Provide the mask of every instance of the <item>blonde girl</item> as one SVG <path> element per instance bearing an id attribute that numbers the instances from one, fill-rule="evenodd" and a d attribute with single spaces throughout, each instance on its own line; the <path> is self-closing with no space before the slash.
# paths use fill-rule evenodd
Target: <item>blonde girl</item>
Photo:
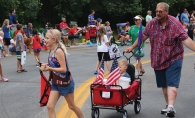
<path id="1" fill-rule="evenodd" d="M 40 69 L 43 71 L 49 71 L 53 73 L 56 77 L 53 76 L 52 81 L 52 86 L 49 98 L 47 105 L 48 112 L 49 118 L 56 118 L 56 114 L 54 109 L 58 100 L 62 94 L 67 102 L 70 109 L 74 111 L 78 118 L 84 118 L 84 117 L 80 109 L 80 108 L 77 107 L 74 101 L 74 81 L 72 77 L 70 80 L 70 81 L 69 85 L 65 87 L 55 83 L 54 79 L 61 77 L 59 78 L 67 79 L 67 77 L 68 67 L 66 55 L 67 57 L 67 51 L 64 45 L 60 42 L 61 38 L 61 33 L 56 29 L 51 29 L 53 30 L 48 30 L 46 34 L 45 41 L 46 45 L 51 48 L 50 49 L 49 58 L 48 56 L 49 65 L 45 65 L 44 68 Z"/>
<path id="2" fill-rule="evenodd" d="M 4 75 L 2 71 L 1 60 L 0 61 L 0 70 L 1 80 L 5 82 L 8 82 L 8 80 Z M 0 42 L 1 48 L 3 45 L 3 38 L 4 34 L 3 31 L 0 31 Z M 1 54 L 0 59 L 2 55 L 2 49 L 0 49 L 0 56 Z"/>
<path id="3" fill-rule="evenodd" d="M 110 41 L 113 36 L 109 36 L 111 37 L 108 39 L 105 27 L 101 26 L 99 30 L 99 32 L 97 38 L 97 50 L 98 60 L 96 66 L 96 70 L 95 68 L 94 74 L 97 74 L 98 72 L 98 68 L 100 65 L 100 63 L 102 59 L 102 54 L 105 62 L 106 60 L 106 64 L 108 72 L 110 72 L 110 65 L 109 63 L 110 59 L 108 51 L 108 46 L 110 42 Z"/>
<path id="4" fill-rule="evenodd" d="M 12 25 L 9 25 L 9 20 L 7 19 L 5 19 L 3 23 L 2 27 L 4 34 L 4 39 L 5 43 L 4 47 L 5 51 L 5 56 L 13 56 L 9 54 L 8 47 L 10 44 L 10 38 L 11 40 L 10 33 L 10 27 L 12 27 Z"/>

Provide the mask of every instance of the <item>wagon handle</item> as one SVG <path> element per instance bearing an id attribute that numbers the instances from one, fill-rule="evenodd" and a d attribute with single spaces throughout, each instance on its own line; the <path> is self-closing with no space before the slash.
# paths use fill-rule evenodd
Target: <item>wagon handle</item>
<path id="1" fill-rule="evenodd" d="M 127 60 L 127 62 L 128 60 L 130 64 L 130 58 L 134 56 L 135 54 L 131 51 L 132 52 L 129 52 L 133 54 L 128 57 L 125 55 L 125 51 L 123 51 L 123 55 Z"/>

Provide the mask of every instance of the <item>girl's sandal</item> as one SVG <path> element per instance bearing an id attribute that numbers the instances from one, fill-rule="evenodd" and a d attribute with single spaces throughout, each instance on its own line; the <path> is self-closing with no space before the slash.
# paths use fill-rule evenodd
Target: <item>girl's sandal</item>
<path id="1" fill-rule="evenodd" d="M 15 71 L 18 73 L 19 73 L 23 72 L 20 70 Z"/>
<path id="2" fill-rule="evenodd" d="M 8 82 L 8 79 L 6 77 L 2 77 L 2 81 L 7 82 Z"/>
<path id="3" fill-rule="evenodd" d="M 143 76 L 143 75 L 142 71 L 139 75 L 139 76 Z"/>
<path id="4" fill-rule="evenodd" d="M 144 68 L 142 71 L 141 69 L 141 73 L 144 74 L 145 72 Z"/>
<path id="5" fill-rule="evenodd" d="M 21 72 L 27 72 L 27 70 L 23 69 L 22 68 Z"/>

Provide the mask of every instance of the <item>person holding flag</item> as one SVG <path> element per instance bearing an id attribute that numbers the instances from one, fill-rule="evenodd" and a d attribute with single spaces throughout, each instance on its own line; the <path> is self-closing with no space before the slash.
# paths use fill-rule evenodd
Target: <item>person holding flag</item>
<path id="1" fill-rule="evenodd" d="M 142 44 L 142 30 L 143 32 L 145 28 L 146 27 L 142 26 L 142 21 L 145 19 L 140 15 L 138 15 L 134 17 L 134 19 L 135 25 L 131 26 L 131 27 L 128 33 L 129 35 L 132 39 L 132 45 L 134 44 L 137 38 L 138 38 L 138 44 L 136 48 L 134 49 L 135 57 L 137 61 L 137 65 L 136 66 L 137 70 L 136 75 L 137 73 L 136 77 L 137 75 L 142 76 L 145 72 L 143 68 L 142 69 L 141 57 L 143 57 L 144 56 L 143 49 L 145 45 L 144 41 Z"/>

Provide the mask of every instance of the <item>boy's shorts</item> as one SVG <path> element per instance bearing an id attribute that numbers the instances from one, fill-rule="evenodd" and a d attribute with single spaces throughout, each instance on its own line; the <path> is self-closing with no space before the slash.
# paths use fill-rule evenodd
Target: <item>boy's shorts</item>
<path id="1" fill-rule="evenodd" d="M 171 64 L 168 68 L 161 70 L 154 70 L 156 77 L 156 81 L 157 87 L 165 87 L 169 86 L 170 87 L 174 87 L 178 88 L 179 86 L 180 79 L 181 75 L 182 64 L 183 60 L 181 59 L 179 60 L 177 60 Z"/>
<path id="2" fill-rule="evenodd" d="M 21 61 L 21 51 L 17 51 L 16 50 L 17 60 Z"/>

